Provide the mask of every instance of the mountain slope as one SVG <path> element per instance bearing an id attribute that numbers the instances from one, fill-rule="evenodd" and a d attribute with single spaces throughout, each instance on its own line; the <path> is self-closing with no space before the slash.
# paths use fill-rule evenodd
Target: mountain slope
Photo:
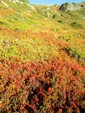
<path id="1" fill-rule="evenodd" d="M 81 10 L 81 9 L 74 11 L 69 11 L 67 12 L 60 10 L 59 6 L 55 5 L 49 6 L 42 6 L 32 5 L 24 2 L 23 4 L 19 3 L 15 3 L 11 1 L 8 1 L 4 0 L 4 5 L 2 1 L 0 4 L 1 8 L 0 13 L 0 25 L 1 29 L 0 34 L 3 40 L 5 39 L 5 35 L 7 37 L 6 40 L 9 36 L 9 40 L 8 43 L 10 41 L 12 37 L 17 37 L 13 39 L 15 43 L 16 38 L 21 39 L 20 42 L 20 44 L 16 46 L 15 44 L 13 48 L 12 47 L 12 51 L 7 54 L 11 46 L 9 46 L 7 50 L 2 53 L 2 49 L 1 52 L 1 56 L 5 57 L 5 54 L 7 58 L 8 57 L 12 54 L 19 57 L 23 59 L 33 60 L 32 56 L 35 57 L 34 60 L 41 59 L 46 59 L 51 56 L 62 57 L 62 52 L 60 56 L 60 50 L 64 49 L 63 53 L 64 52 L 66 52 L 70 54 L 75 57 L 76 55 L 76 60 L 78 59 L 82 60 L 81 59 L 85 60 L 85 57 L 82 53 L 82 50 L 84 53 L 84 40 L 85 34 L 84 30 L 85 28 L 85 24 L 84 19 L 85 21 L 85 16 L 84 9 Z M 29 43 L 28 47 L 26 42 L 24 42 L 23 45 L 22 45 L 23 39 L 28 40 L 30 36 L 31 40 L 30 41 L 26 41 L 28 42 L 32 41 L 32 48 L 31 48 Z M 27 49 L 23 52 L 19 49 L 18 48 L 21 44 L 23 48 L 25 45 Z M 69 44 L 73 45 L 72 46 L 72 48 L 68 49 L 69 48 Z M 32 55 L 27 55 L 28 53 L 26 51 L 28 51 L 29 48 L 29 52 Z M 78 53 L 76 52 L 77 46 L 79 51 Z M 79 48 L 78 45 L 80 42 L 81 41 L 80 47 Z M 12 53 L 13 51 L 14 48 L 14 51 L 17 51 L 17 54 L 16 52 Z M 40 46 L 41 43 L 42 45 L 42 47 L 38 47 Z M 51 16 L 45 16 L 48 14 Z M 33 46 L 33 43 L 37 43 L 35 44 Z M 81 3 L 79 4 L 83 4 L 85 3 Z M 46 12 L 46 14 L 43 13 L 44 12 Z M 0 46 L 3 47 L 3 46 L 4 45 Z M 26 53 L 25 55 L 24 52 Z M 38 41 L 39 39 L 39 43 Z M 63 46 L 62 44 L 63 42 Z M 36 47 L 36 51 L 35 49 Z M 20 56 L 21 53 L 21 57 Z"/>
<path id="2" fill-rule="evenodd" d="M 28 0 L 1 0 L 0 5 L 0 113 L 58 113 L 84 113 L 85 105 L 85 86 L 84 88 L 85 82 L 85 3 L 74 4 L 72 3 L 66 3 L 60 6 L 58 5 L 33 5 L 26 1 Z M 78 7 L 82 6 L 82 8 L 78 8 L 75 10 L 68 10 L 68 7 L 74 7 L 75 4 L 77 8 Z"/>

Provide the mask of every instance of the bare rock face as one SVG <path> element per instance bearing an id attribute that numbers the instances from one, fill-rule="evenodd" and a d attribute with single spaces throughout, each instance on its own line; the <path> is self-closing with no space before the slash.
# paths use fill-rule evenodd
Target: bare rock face
<path id="1" fill-rule="evenodd" d="M 71 3 L 65 2 L 67 3 L 62 4 L 59 9 L 60 10 L 68 11 L 69 10 L 73 11 L 76 10 L 83 8 L 85 7 L 81 4 Z"/>

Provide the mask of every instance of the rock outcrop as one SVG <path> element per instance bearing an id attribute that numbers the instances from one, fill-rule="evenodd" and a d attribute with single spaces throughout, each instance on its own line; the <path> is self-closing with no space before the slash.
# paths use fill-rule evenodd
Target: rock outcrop
<path id="1" fill-rule="evenodd" d="M 67 10 L 75 11 L 73 10 L 78 10 L 84 8 L 85 8 L 85 4 L 84 3 L 78 4 L 74 3 L 70 3 L 66 2 L 67 3 L 62 4 L 59 9 L 60 10 L 69 11 Z"/>

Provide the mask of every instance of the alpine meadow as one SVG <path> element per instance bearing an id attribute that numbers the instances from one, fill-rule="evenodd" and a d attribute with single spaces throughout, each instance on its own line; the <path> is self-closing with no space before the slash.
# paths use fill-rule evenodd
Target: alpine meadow
<path id="1" fill-rule="evenodd" d="M 55 4 L 53 5 L 42 5 L 32 4 L 27 0 L 0 0 L 0 113 L 85 113 L 85 2 L 76 3 L 66 2 L 60 5 Z"/>

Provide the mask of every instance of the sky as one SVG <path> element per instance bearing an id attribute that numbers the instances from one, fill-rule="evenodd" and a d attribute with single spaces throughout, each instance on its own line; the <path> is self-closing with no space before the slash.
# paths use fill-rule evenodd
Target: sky
<path id="1" fill-rule="evenodd" d="M 85 0 L 30 0 L 28 1 L 32 4 L 61 4 L 67 2 L 75 2 L 76 3 L 85 1 Z"/>

